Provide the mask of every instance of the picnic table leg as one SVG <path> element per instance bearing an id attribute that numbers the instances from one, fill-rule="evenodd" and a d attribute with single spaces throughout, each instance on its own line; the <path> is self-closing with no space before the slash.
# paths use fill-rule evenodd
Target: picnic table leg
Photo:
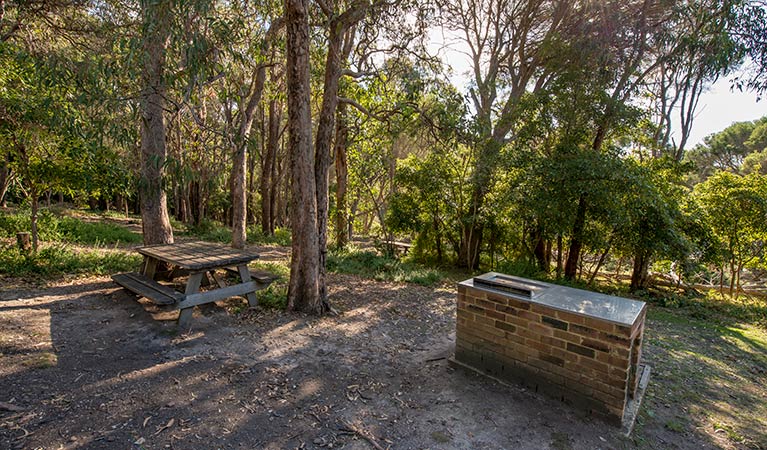
<path id="1" fill-rule="evenodd" d="M 146 256 L 144 258 L 142 274 L 150 279 L 154 279 L 155 274 L 158 263 L 158 260 L 152 257 Z"/>
<path id="2" fill-rule="evenodd" d="M 187 295 L 199 292 L 200 286 L 204 272 L 198 272 L 190 275 L 186 285 L 185 294 Z M 183 329 L 188 328 L 192 318 L 194 306 L 180 310 L 178 321 L 178 326 Z"/>
<path id="3" fill-rule="evenodd" d="M 244 283 L 251 281 L 251 276 L 247 264 L 244 264 L 237 267 L 240 275 L 241 281 Z M 254 307 L 258 304 L 257 298 L 255 292 L 250 292 L 246 294 L 249 306 Z"/>

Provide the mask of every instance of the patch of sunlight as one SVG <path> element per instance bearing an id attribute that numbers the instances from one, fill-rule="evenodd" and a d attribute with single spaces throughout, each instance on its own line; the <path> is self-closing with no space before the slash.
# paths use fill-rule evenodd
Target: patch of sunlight
<path id="1" fill-rule="evenodd" d="M 160 363 L 144 368 L 125 373 L 119 373 L 115 376 L 91 383 L 84 389 L 87 391 L 94 391 L 99 392 L 108 387 L 112 387 L 124 382 L 136 381 L 151 377 L 157 377 L 170 370 L 187 362 L 196 360 L 199 356 L 188 356 L 177 360 Z"/>

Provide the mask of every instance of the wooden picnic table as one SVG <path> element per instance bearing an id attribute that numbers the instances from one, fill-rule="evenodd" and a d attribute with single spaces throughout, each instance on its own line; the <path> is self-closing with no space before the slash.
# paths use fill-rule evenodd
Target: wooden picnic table
<path id="1" fill-rule="evenodd" d="M 194 306 L 205 304 L 240 295 L 245 296 L 250 306 L 257 306 L 256 291 L 266 288 L 272 280 L 267 277 L 259 276 L 253 277 L 248 268 L 248 263 L 260 257 L 257 253 L 235 249 L 211 243 L 194 241 L 179 243 L 155 245 L 137 248 L 136 251 L 145 257 L 141 273 L 131 273 L 119 274 L 112 277 L 114 281 L 127 289 L 160 305 L 173 305 L 180 310 L 178 321 L 179 326 L 183 328 L 188 326 L 192 316 Z M 166 263 L 189 274 L 184 292 L 180 293 L 168 286 L 158 283 L 155 279 L 157 268 L 160 262 Z M 242 282 L 227 286 L 223 280 L 214 273 L 217 269 L 235 268 Z M 204 277 L 206 281 L 209 272 L 219 287 L 203 292 L 199 291 Z"/>

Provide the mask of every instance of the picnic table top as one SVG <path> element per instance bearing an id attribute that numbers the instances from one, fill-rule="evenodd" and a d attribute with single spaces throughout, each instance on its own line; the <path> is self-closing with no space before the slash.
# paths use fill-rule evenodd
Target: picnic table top
<path id="1" fill-rule="evenodd" d="M 191 271 L 201 271 L 244 264 L 259 258 L 259 254 L 244 250 L 236 249 L 217 244 L 197 241 L 179 243 L 154 245 L 142 247 L 135 249 L 142 255 L 154 258 Z"/>

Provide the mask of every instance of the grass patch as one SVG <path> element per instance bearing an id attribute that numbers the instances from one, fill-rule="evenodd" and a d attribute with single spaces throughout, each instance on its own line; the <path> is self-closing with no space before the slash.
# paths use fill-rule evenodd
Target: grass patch
<path id="1" fill-rule="evenodd" d="M 290 246 L 292 237 L 290 229 L 277 227 L 273 235 L 269 236 L 262 233 L 259 227 L 253 226 L 248 229 L 247 243 L 252 244 L 267 245 Z"/>
<path id="2" fill-rule="evenodd" d="M 74 249 L 63 244 L 53 244 L 55 245 L 44 246 L 37 254 L 21 252 L 15 245 L 0 246 L 0 273 L 18 277 L 36 276 L 46 278 L 50 278 L 66 274 L 77 274 L 102 276 L 135 269 L 141 262 L 141 255 L 114 250 L 99 249 L 83 250 Z"/>
<path id="3" fill-rule="evenodd" d="M 116 245 L 122 243 L 134 243 L 141 242 L 142 236 L 117 224 L 106 222 L 97 222 L 83 221 L 76 217 L 58 215 L 46 209 L 41 209 L 38 215 L 38 234 L 41 241 L 50 242 L 63 242 L 93 245 Z M 14 213 L 0 212 L 0 237 L 13 238 L 20 232 L 29 232 L 31 228 L 31 220 L 29 211 L 19 211 Z"/>
<path id="4" fill-rule="evenodd" d="M 231 243 L 232 239 L 232 233 L 231 228 L 220 222 L 208 220 L 204 220 L 201 224 L 193 226 L 184 226 L 178 223 L 174 223 L 174 227 L 183 227 L 180 234 L 193 237 L 204 241 L 224 243 Z M 291 233 L 289 229 L 283 228 L 277 228 L 272 236 L 263 234 L 259 226 L 252 226 L 247 229 L 247 243 L 253 245 L 270 245 L 289 246 L 291 243 Z"/>
<path id="5" fill-rule="evenodd" d="M 32 369 L 43 369 L 53 367 L 57 365 L 58 359 L 56 355 L 50 352 L 41 352 L 43 353 L 38 353 L 31 356 L 21 364 Z"/>
<path id="6" fill-rule="evenodd" d="M 328 254 L 327 263 L 328 272 L 352 274 L 383 281 L 407 282 L 427 286 L 432 286 L 441 282 L 446 276 L 442 271 L 413 263 L 383 256 L 371 251 L 362 251 L 353 248 L 333 251 Z"/>
<path id="7" fill-rule="evenodd" d="M 642 407 L 641 422 L 635 442 L 642 443 L 642 428 L 663 428 L 683 434 L 693 429 L 710 435 L 713 442 L 723 439 L 755 448 L 765 448 L 767 444 L 767 404 L 763 400 L 767 395 L 767 330 L 751 324 L 725 325 L 691 316 L 687 310 L 652 306 L 648 313 L 644 358 L 653 368 L 650 384 Z"/>

